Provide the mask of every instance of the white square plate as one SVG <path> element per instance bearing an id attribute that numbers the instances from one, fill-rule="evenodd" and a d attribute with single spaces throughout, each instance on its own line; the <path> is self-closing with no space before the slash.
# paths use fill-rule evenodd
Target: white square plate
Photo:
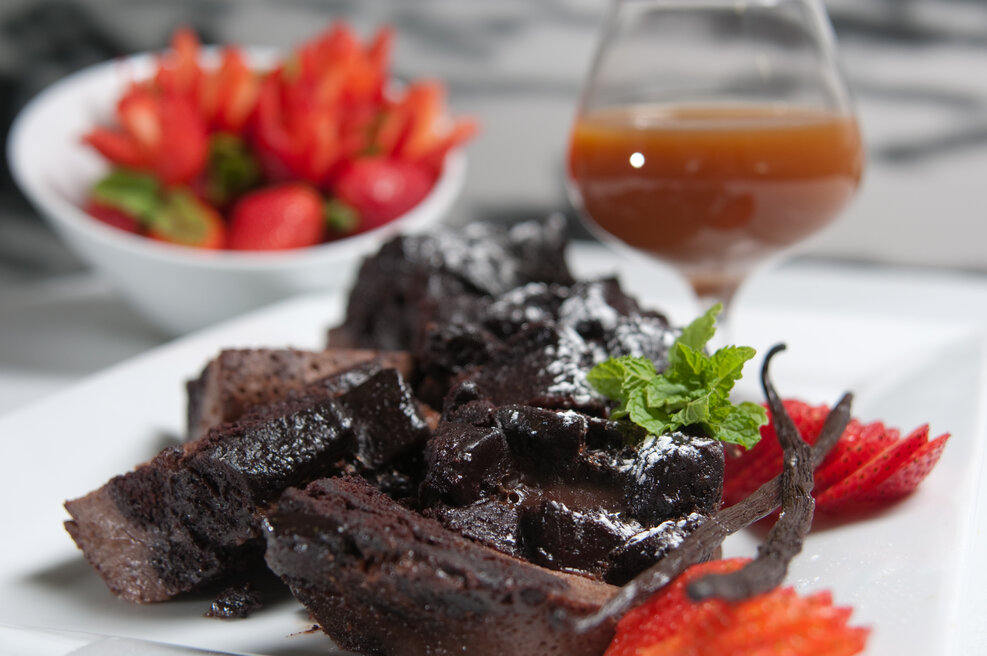
<path id="1" fill-rule="evenodd" d="M 737 341 L 763 349 L 784 340 L 790 349 L 776 358 L 772 377 L 783 396 L 830 404 L 846 389 L 856 392 L 855 415 L 864 420 L 881 420 L 905 430 L 930 422 L 934 436 L 947 431 L 954 434 L 937 468 L 914 495 L 891 507 L 853 522 L 828 522 L 814 531 L 790 570 L 789 581 L 801 590 L 832 589 L 837 604 L 854 606 L 853 623 L 874 628 L 868 654 L 970 654 L 987 635 L 983 612 L 987 571 L 976 555 L 986 547 L 982 469 L 987 436 L 985 429 L 985 353 L 982 322 L 947 316 L 904 314 L 904 306 L 886 293 L 910 296 L 911 286 L 882 288 L 887 304 L 853 302 L 880 286 L 866 277 L 826 277 L 811 269 L 786 269 L 741 298 Z M 211 599 L 195 597 L 157 605 L 137 606 L 114 598 L 82 558 L 63 528 L 65 499 L 77 497 L 152 456 L 166 439 L 183 433 L 184 385 L 220 348 L 260 346 L 322 347 L 327 329 L 342 318 L 342 297 L 318 295 L 297 298 L 170 344 L 104 372 L 60 394 L 0 419 L 0 515 L 4 525 L 0 566 L 0 623 L 71 630 L 173 643 L 208 649 L 280 656 L 327 653 L 330 643 L 322 633 L 305 633 L 312 623 L 300 605 L 285 597 L 244 621 L 224 621 L 202 617 Z M 687 320 L 693 308 L 674 281 L 594 248 L 577 248 L 570 259 L 581 275 L 618 270 L 627 288 L 650 306 L 667 308 L 675 321 Z M 744 533 L 729 540 L 726 555 L 753 555 L 758 536 Z M 951 293 L 926 284 L 920 289 L 941 301 Z M 757 394 L 752 367 L 742 393 Z M 812 297 L 789 293 L 808 284 Z"/>

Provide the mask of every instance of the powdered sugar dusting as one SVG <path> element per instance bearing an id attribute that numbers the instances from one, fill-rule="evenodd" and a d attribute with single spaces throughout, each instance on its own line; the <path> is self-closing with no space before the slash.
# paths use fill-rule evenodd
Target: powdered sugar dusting
<path id="1" fill-rule="evenodd" d="M 697 528 L 707 517 L 699 513 L 693 512 L 684 517 L 668 520 L 658 525 L 636 533 L 628 539 L 627 546 L 633 546 L 646 540 L 656 545 L 658 553 L 663 553 L 680 545 L 688 534 Z"/>

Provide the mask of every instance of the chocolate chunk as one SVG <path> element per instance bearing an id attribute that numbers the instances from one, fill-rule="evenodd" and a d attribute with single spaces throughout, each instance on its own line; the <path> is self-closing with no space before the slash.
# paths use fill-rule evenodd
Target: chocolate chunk
<path id="1" fill-rule="evenodd" d="M 631 513 L 647 525 L 653 525 L 672 517 L 678 517 L 694 512 L 710 514 L 717 510 L 722 496 L 722 487 L 724 460 L 722 443 L 713 439 L 692 437 L 679 433 L 669 435 L 651 436 L 617 465 L 625 475 L 624 494 Z"/>
<path id="2" fill-rule="evenodd" d="M 561 478 L 573 471 L 573 467 L 584 441 L 587 423 L 584 416 L 574 412 L 559 412 L 522 405 L 510 405 L 499 408 L 496 413 L 496 417 L 523 472 L 529 472 L 539 476 Z"/>
<path id="3" fill-rule="evenodd" d="M 556 570 L 587 572 L 601 579 L 608 566 L 608 556 L 642 528 L 635 520 L 628 524 L 620 513 L 609 512 L 600 508 L 572 508 L 558 500 L 544 499 L 540 504 L 527 507 L 521 512 L 521 530 L 527 555 L 532 562 Z"/>
<path id="4" fill-rule="evenodd" d="M 505 478 L 513 474 L 516 469 L 504 432 L 498 428 L 486 428 L 454 423 L 442 423 L 426 447 L 427 473 L 421 487 L 421 496 L 426 505 L 438 501 L 454 505 L 467 505 L 497 490 Z"/>
<path id="5" fill-rule="evenodd" d="M 248 583 L 228 587 L 222 591 L 212 603 L 210 610 L 205 613 L 205 617 L 227 619 L 244 619 L 264 605 L 260 592 Z"/>
<path id="6" fill-rule="evenodd" d="M 503 500 L 495 498 L 482 499 L 464 507 L 442 506 L 428 509 L 427 515 L 436 518 L 446 527 L 468 538 L 491 547 L 503 553 L 520 557 L 526 556 L 522 543 L 519 508 L 520 494 L 515 490 L 513 499 Z"/>

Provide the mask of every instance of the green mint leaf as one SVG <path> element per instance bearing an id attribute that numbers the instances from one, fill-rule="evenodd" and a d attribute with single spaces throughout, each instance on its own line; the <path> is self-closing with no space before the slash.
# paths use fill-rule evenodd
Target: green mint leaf
<path id="1" fill-rule="evenodd" d="M 612 400 L 622 400 L 623 381 L 625 369 L 621 363 L 621 358 L 612 358 L 592 368 L 587 375 L 588 382 L 602 395 Z"/>
<path id="2" fill-rule="evenodd" d="M 722 310 L 722 304 L 717 303 L 683 329 L 676 343 L 683 345 L 694 351 L 701 352 L 705 349 L 706 345 L 715 333 L 715 322 L 716 318 Z M 670 367 L 677 368 L 677 362 L 672 361 L 679 356 L 674 353 L 670 353 Z"/>
<path id="3" fill-rule="evenodd" d="M 631 422 L 645 429 L 649 434 L 660 435 L 674 430 L 669 414 L 661 408 L 647 405 L 644 401 L 644 394 L 639 392 L 634 397 L 628 404 L 628 411 L 627 416 Z"/>
<path id="4" fill-rule="evenodd" d="M 694 426 L 701 426 L 705 428 L 709 427 L 711 416 L 711 401 L 710 394 L 706 393 L 698 396 L 687 403 L 671 417 L 672 422 L 679 427 Z"/>
<path id="5" fill-rule="evenodd" d="M 706 345 L 715 332 L 715 318 L 722 308 L 718 304 L 686 327 L 669 351 L 668 366 L 664 372 L 657 373 L 654 364 L 646 358 L 625 356 L 610 359 L 593 368 L 587 377 L 590 384 L 603 395 L 618 402 L 610 414 L 613 420 L 625 420 L 650 433 L 658 435 L 684 429 L 691 433 L 703 433 L 713 438 L 750 448 L 760 439 L 760 426 L 767 422 L 766 413 L 761 406 L 751 403 L 732 404 L 729 398 L 733 386 L 741 376 L 744 365 L 756 355 L 755 349 L 744 346 L 728 346 L 720 349 L 711 356 L 705 352 Z M 640 433 L 628 430 L 625 434 L 640 437 Z"/>
<path id="6" fill-rule="evenodd" d="M 675 407 L 683 405 L 689 402 L 691 388 L 687 385 L 677 382 L 670 381 L 666 376 L 657 376 L 647 386 L 645 400 L 647 404 L 655 407 L 664 406 L 668 406 Z"/>
<path id="7" fill-rule="evenodd" d="M 588 381 L 603 395 L 614 400 L 623 400 L 631 391 L 646 387 L 650 381 L 654 380 L 658 375 L 654 365 L 649 359 L 643 357 L 624 356 L 617 358 L 612 358 L 596 366 L 587 375 Z"/>
<path id="8" fill-rule="evenodd" d="M 724 398 L 728 396 L 735 382 L 741 378 L 744 365 L 757 354 L 754 348 L 743 346 L 727 346 L 720 349 L 709 358 L 710 386 Z"/>
<path id="9" fill-rule="evenodd" d="M 708 363 L 708 357 L 700 350 L 695 350 L 679 341 L 672 345 L 669 356 L 669 367 L 663 375 L 673 381 L 691 387 L 697 387 L 702 386 Z"/>
<path id="10" fill-rule="evenodd" d="M 740 445 L 747 449 L 751 448 L 759 441 L 760 427 L 768 423 L 766 410 L 758 404 L 748 402 L 744 402 L 732 407 L 727 417 L 718 425 L 718 439 L 727 442 Z"/>

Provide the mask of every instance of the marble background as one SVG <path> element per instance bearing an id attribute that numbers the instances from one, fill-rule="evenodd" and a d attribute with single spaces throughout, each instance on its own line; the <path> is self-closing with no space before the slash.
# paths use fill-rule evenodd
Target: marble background
<path id="1" fill-rule="evenodd" d="M 398 25 L 395 72 L 408 77 L 438 76 L 447 82 L 454 111 L 479 117 L 484 130 L 471 146 L 467 184 L 449 220 L 457 222 L 492 218 L 508 221 L 541 216 L 557 210 L 571 213 L 562 185 L 562 158 L 573 109 L 606 3 L 602 0 L 301 0 L 270 2 L 203 0 L 163 3 L 146 0 L 5 0 L 0 6 L 0 124 L 3 134 L 20 105 L 47 84 L 82 66 L 125 53 L 163 46 L 177 23 L 194 25 L 205 41 L 287 46 L 313 34 L 334 17 L 344 17 L 364 33 L 385 21 Z M 987 271 L 987 215 L 982 188 L 987 184 L 987 0 L 829 0 L 827 4 L 842 46 L 845 69 L 858 102 L 869 158 L 863 189 L 842 220 L 808 247 L 805 255 L 859 261 Z M 18 194 L 4 165 L 0 171 L 0 289 L 79 271 L 81 267 Z"/>

